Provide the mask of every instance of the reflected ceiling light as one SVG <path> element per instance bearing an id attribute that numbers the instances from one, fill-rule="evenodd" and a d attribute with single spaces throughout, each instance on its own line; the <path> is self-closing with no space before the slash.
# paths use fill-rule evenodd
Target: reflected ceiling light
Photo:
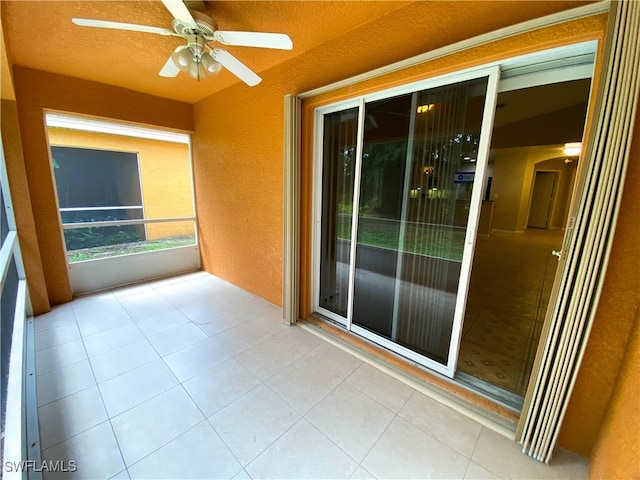
<path id="1" fill-rule="evenodd" d="M 435 105 L 433 104 L 427 104 L 425 105 L 421 105 L 417 107 L 417 113 L 425 113 L 429 111 L 432 111 Z"/>
<path id="2" fill-rule="evenodd" d="M 571 157 L 578 156 L 579 156 L 581 152 L 582 146 L 581 142 L 575 142 L 571 143 L 566 143 L 564 147 L 564 154 Z"/>
<path id="3" fill-rule="evenodd" d="M 188 38 L 188 45 L 177 49 L 171 56 L 173 62 L 180 70 L 187 73 L 193 78 L 198 80 L 215 75 L 221 71 L 222 65 L 213 58 L 211 54 L 205 51 L 205 42 L 204 38 L 198 35 L 190 35 Z"/>

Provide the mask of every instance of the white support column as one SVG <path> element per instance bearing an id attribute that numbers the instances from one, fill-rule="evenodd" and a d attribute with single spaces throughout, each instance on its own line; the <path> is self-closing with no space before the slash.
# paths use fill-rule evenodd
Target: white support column
<path id="1" fill-rule="evenodd" d="M 0 196 L 2 196 L 4 208 L 3 216 L 6 221 L 7 232 L 0 246 L 0 266 L 1 278 L 0 287 L 3 297 L 13 295 L 15 302 L 13 314 L 2 318 L 4 332 L 7 324 L 12 323 L 9 356 L 1 359 L 8 364 L 6 391 L 5 418 L 2 458 L 2 468 L 3 478 L 21 480 L 25 478 L 40 480 L 42 476 L 41 472 L 27 472 L 17 468 L 5 468 L 6 464 L 10 462 L 15 467 L 16 463 L 28 460 L 34 461 L 36 465 L 40 463 L 40 449 L 37 422 L 37 406 L 32 402 L 35 398 L 35 376 L 27 365 L 35 362 L 35 356 L 27 357 L 28 340 L 26 325 L 28 316 L 32 311 L 25 271 L 20 248 L 2 141 L 0 137 Z"/>

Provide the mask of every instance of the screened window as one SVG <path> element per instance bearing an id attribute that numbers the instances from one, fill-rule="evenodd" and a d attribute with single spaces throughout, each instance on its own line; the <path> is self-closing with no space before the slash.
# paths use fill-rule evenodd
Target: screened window
<path id="1" fill-rule="evenodd" d="M 51 158 L 68 261 L 73 263 L 181 247 L 193 247 L 197 246 L 189 135 L 64 115 L 47 114 L 47 131 L 51 148 Z"/>
<path id="2" fill-rule="evenodd" d="M 53 146 L 51 151 L 62 224 L 140 219 L 144 218 L 138 160 L 137 153 Z M 100 227 L 89 229 L 66 229 L 64 234 L 67 251 L 146 241 L 145 225 L 120 225 Z M 76 258 L 76 254 L 71 254 L 70 260 Z"/>

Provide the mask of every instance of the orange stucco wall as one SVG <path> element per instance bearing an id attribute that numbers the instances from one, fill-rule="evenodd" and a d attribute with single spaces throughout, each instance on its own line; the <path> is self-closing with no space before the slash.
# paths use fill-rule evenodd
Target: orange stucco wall
<path id="1" fill-rule="evenodd" d="M 45 110 L 58 111 L 125 121 L 186 131 L 193 131 L 192 105 L 88 81 L 15 66 L 13 70 L 16 97 L 26 176 L 31 196 L 33 217 L 35 222 L 35 233 L 42 261 L 42 270 L 46 286 L 48 301 L 53 305 L 69 301 L 72 296 L 55 198 L 55 188 L 52 176 L 44 117 Z M 26 258 L 25 263 L 32 261 Z"/>
<path id="2" fill-rule="evenodd" d="M 640 174 L 640 126 L 636 123 L 631 163 L 625 186 L 625 195 L 616 232 L 616 239 L 610 260 L 608 273 L 584 362 L 560 434 L 559 445 L 586 456 L 592 455 L 597 462 L 592 473 L 595 477 L 604 478 L 631 472 L 637 477 L 637 456 L 633 456 L 639 442 L 640 428 L 637 414 L 629 416 L 628 411 L 640 408 L 636 394 L 639 377 L 631 366 L 638 355 L 638 342 L 628 344 L 628 338 L 640 307 L 640 278 L 637 274 L 640 268 L 640 255 L 637 248 L 640 186 L 636 180 Z M 586 21 L 579 28 L 577 22 L 534 32 L 435 60 L 426 67 L 430 76 L 490 61 L 501 55 L 526 51 L 531 47 L 544 48 L 589 34 L 602 39 L 607 29 L 606 15 Z M 379 78 L 311 99 L 303 104 L 303 197 L 306 218 L 310 218 L 312 201 L 310 175 L 311 155 L 311 112 L 314 107 L 424 76 L 417 67 L 403 72 L 404 78 L 397 80 L 398 74 L 388 75 L 388 81 Z M 310 305 L 310 222 L 302 222 L 303 243 L 301 303 L 303 316 L 311 312 L 305 306 Z M 621 370 L 622 361 L 626 358 L 625 368 Z M 588 118 L 588 128 L 594 120 Z M 616 456 L 609 456 L 611 451 L 616 451 Z"/>
<path id="3" fill-rule="evenodd" d="M 616 386 L 612 396 L 600 431 L 590 457 L 590 477 L 596 479 L 636 479 L 640 477 L 640 382 L 638 378 L 640 370 L 640 311 L 635 321 L 635 325 L 628 342 L 624 362 L 616 378 Z"/>
<path id="4" fill-rule="evenodd" d="M 50 308 L 46 286 L 32 209 L 29 187 L 27 182 L 18 121 L 16 101 L 2 99 L 1 107 L 1 125 L 2 144 L 7 170 L 14 212 L 22 255 L 24 260 L 25 270 L 33 310 L 37 312 L 47 312 Z"/>
<path id="5" fill-rule="evenodd" d="M 311 296 L 310 258 L 312 190 L 311 191 L 312 134 L 313 108 L 319 105 L 330 103 L 359 94 L 430 76 L 439 75 L 474 65 L 479 65 L 497 59 L 516 55 L 520 53 L 580 41 L 589 38 L 603 39 L 607 24 L 607 15 L 598 16 L 539 30 L 436 59 L 426 64 L 405 70 L 313 98 L 303 103 L 303 164 L 302 169 L 303 185 L 304 219 L 301 226 L 303 253 L 302 258 L 301 313 L 303 317 L 310 313 Z M 581 418 L 581 429 L 575 429 L 573 418 L 566 422 L 560 444 L 569 449 L 587 455 L 580 447 L 585 431 L 591 432 L 592 438 L 598 431 L 601 422 L 596 418 L 604 412 L 598 409 L 593 402 L 593 394 L 579 398 L 576 402 L 579 407 L 588 410 L 595 409 L 592 415 Z"/>
<path id="6" fill-rule="evenodd" d="M 163 141 L 56 128 L 47 128 L 50 146 L 66 146 L 129 152 L 138 154 L 140 177 L 145 218 L 189 217 L 194 215 L 189 145 Z M 194 227 L 184 222 L 169 223 L 147 224 L 146 229 L 148 240 L 177 235 L 189 235 L 194 233 Z"/>

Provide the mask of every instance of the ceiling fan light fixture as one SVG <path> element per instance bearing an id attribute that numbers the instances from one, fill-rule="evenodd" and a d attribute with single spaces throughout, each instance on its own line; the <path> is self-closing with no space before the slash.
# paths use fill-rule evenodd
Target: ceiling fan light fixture
<path id="1" fill-rule="evenodd" d="M 198 35 L 191 35 L 188 40 L 188 44 L 175 50 L 171 57 L 174 64 L 182 71 L 188 74 L 193 78 L 199 80 L 217 74 L 223 66 L 213 58 L 211 54 L 205 52 L 206 41 Z"/>
<path id="2" fill-rule="evenodd" d="M 222 66 L 219 62 L 215 61 L 211 55 L 207 53 L 208 54 L 203 54 L 200 60 L 202 65 L 208 76 L 213 76 L 220 72 L 222 68 Z"/>
<path id="3" fill-rule="evenodd" d="M 210 75 L 215 75 L 221 72 L 222 68 L 223 68 L 221 64 L 218 62 L 214 62 L 214 63 L 211 68 L 210 66 L 209 70 Z"/>
<path id="4" fill-rule="evenodd" d="M 187 45 L 182 48 L 174 52 L 171 57 L 176 66 L 181 70 L 188 73 L 191 63 L 193 63 L 193 55 Z"/>

